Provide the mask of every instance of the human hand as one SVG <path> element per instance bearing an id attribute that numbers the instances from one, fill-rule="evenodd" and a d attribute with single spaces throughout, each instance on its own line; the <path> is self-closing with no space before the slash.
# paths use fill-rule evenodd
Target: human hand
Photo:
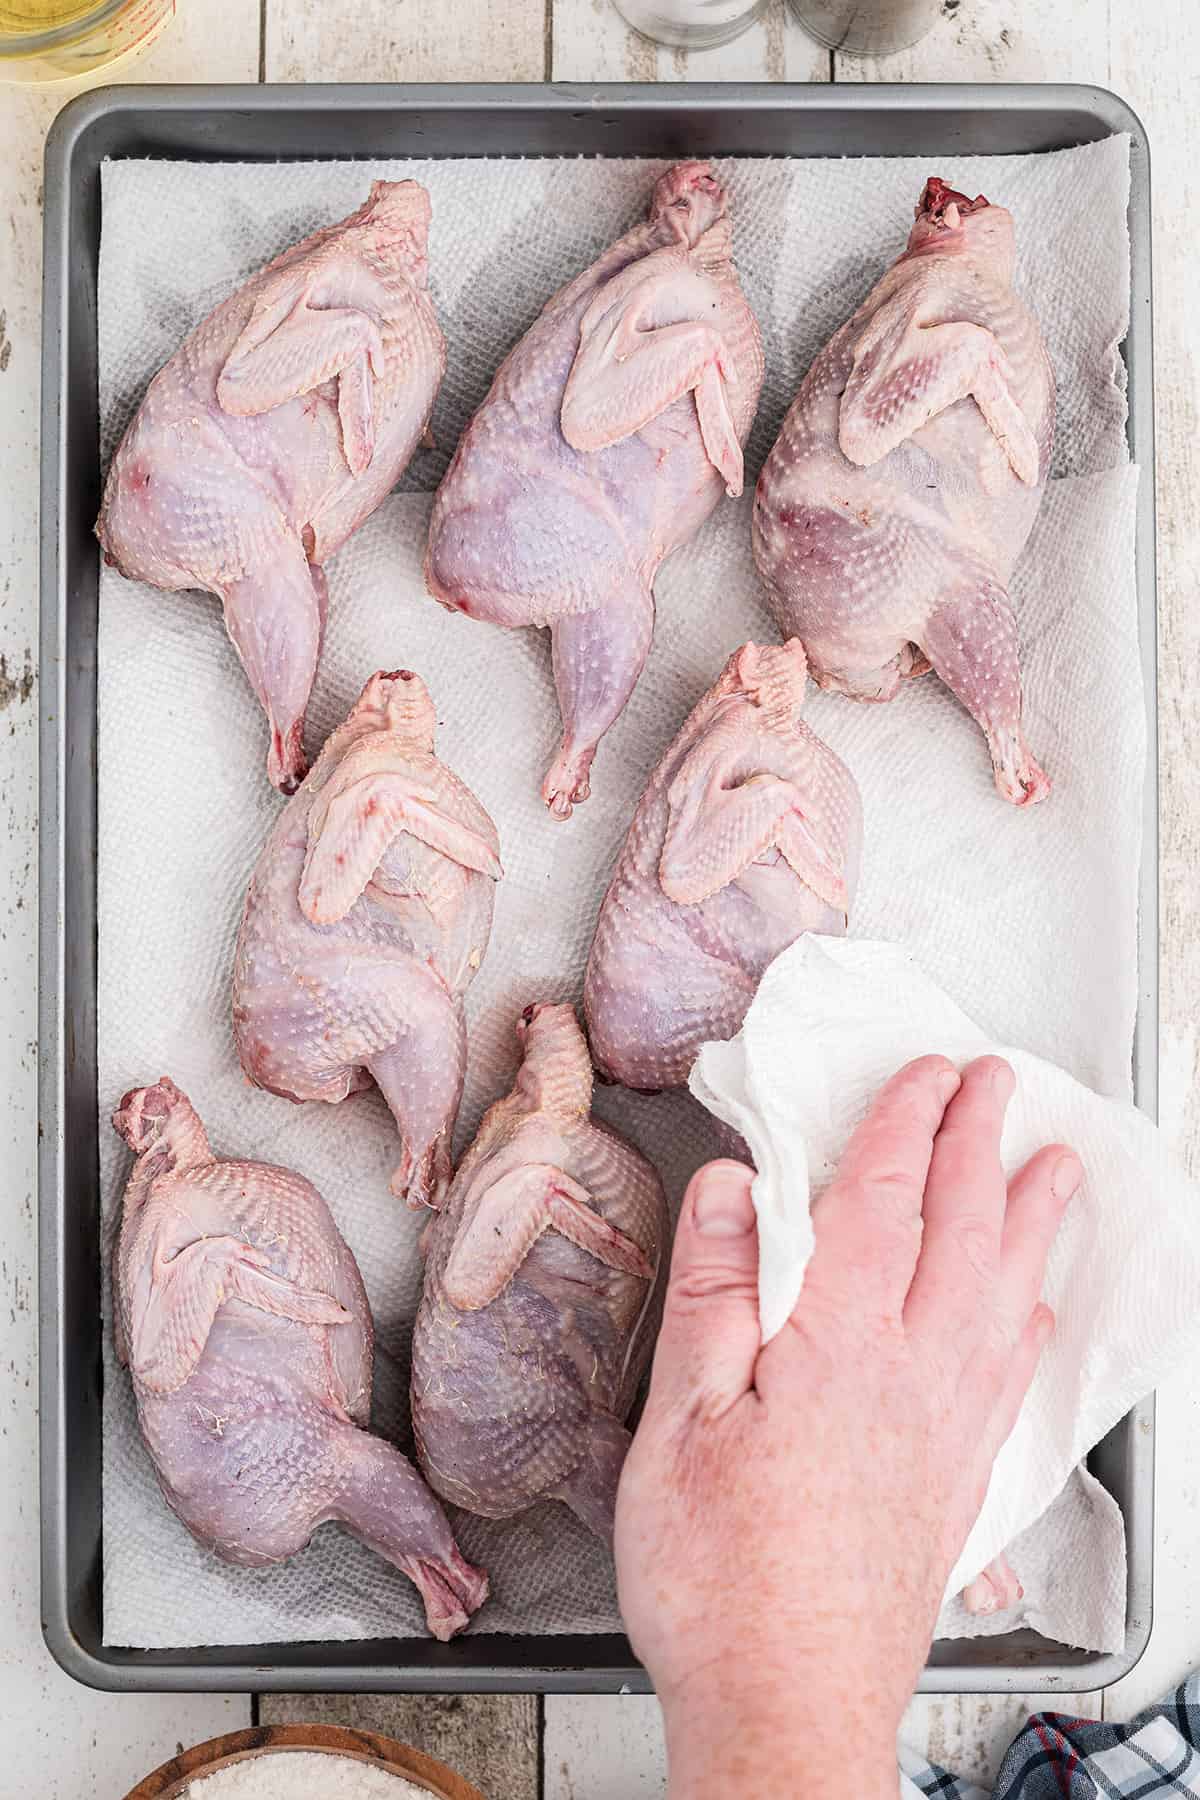
<path id="1" fill-rule="evenodd" d="M 683 1204 L 649 1395 L 621 1480 L 615 1524 L 620 1604 L 633 1643 L 653 1678 L 664 1709 L 673 1798 L 747 1792 L 839 1794 L 832 1772 L 852 1763 L 855 1795 L 896 1794 L 895 1733 L 927 1652 L 946 1582 L 982 1502 L 993 1460 L 1014 1423 L 1054 1319 L 1039 1297 L 1048 1250 L 1082 1171 L 1073 1151 L 1044 1148 L 1007 1184 L 998 1149 L 1014 1074 L 1003 1060 L 983 1057 L 960 1075 L 941 1057 L 912 1062 L 883 1088 L 814 1209 L 815 1249 L 791 1320 L 766 1347 L 760 1343 L 757 1297 L 758 1249 L 748 1169 L 735 1162 L 711 1163 L 694 1177 Z"/>

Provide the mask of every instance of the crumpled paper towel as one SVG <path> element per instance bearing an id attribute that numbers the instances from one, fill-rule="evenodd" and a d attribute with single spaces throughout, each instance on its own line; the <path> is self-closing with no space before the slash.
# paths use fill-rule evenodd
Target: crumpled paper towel
<path id="1" fill-rule="evenodd" d="M 100 391 L 103 445 L 110 450 L 150 376 L 207 308 L 284 244 L 355 206 L 374 176 L 417 174 L 433 195 L 432 282 L 451 354 L 434 422 L 440 450 L 417 453 L 404 485 L 330 562 L 330 623 L 309 717 L 310 752 L 345 714 L 371 670 L 406 663 L 426 675 L 439 710 L 439 750 L 497 820 L 504 862 L 490 951 L 469 996 L 470 1056 L 458 1148 L 516 1068 L 515 1017 L 530 1000 L 577 998 L 598 903 L 643 784 L 684 716 L 740 641 L 773 637 L 749 554 L 749 494 L 719 511 L 659 575 L 660 629 L 638 690 L 597 756 L 592 799 L 566 827 L 547 818 L 537 790 L 559 732 L 546 640 L 535 632 L 504 633 L 444 612 L 426 596 L 420 570 L 432 486 L 501 356 L 552 290 L 641 212 L 660 163 L 223 164 L 105 164 L 100 276 Z M 1014 587 L 1025 647 L 1029 737 L 1058 784 L 1050 804 L 1023 818 L 995 798 L 981 737 L 940 684 L 925 679 L 887 708 L 861 708 L 811 690 L 807 717 L 852 766 L 863 790 L 868 835 L 855 929 L 908 942 L 991 1034 L 1035 1048 L 1106 1091 L 1126 1091 L 1135 996 L 1136 889 L 1145 726 L 1136 647 L 1133 530 L 1137 473 L 1125 466 L 1119 343 L 1127 310 L 1126 141 L 1041 157 L 945 160 L 944 173 L 1015 207 L 1024 285 L 1043 313 L 1064 396 L 1057 471 Z M 388 1198 L 395 1129 L 375 1094 L 300 1108 L 247 1087 L 235 1062 L 229 1024 L 231 954 L 247 877 L 281 801 L 263 779 L 264 723 L 209 598 L 159 593 L 102 572 L 99 660 L 99 1130 L 104 1221 L 112 1231 L 129 1160 L 107 1118 L 125 1088 L 169 1072 L 195 1099 L 218 1152 L 291 1164 L 321 1188 L 361 1265 L 378 1328 L 375 1424 L 406 1442 L 408 1341 L 419 1288 L 418 1220 Z M 330 1527 L 284 1568 L 235 1570 L 199 1549 L 163 1504 L 138 1438 L 130 1390 L 107 1341 L 103 1422 L 105 1640 L 147 1647 L 402 1635 L 424 1629 L 413 1589 L 367 1550 Z M 766 161 L 721 164 L 734 192 L 737 253 L 766 336 L 769 376 L 748 473 L 770 443 L 803 365 L 901 246 L 927 163 Z M 610 1557 L 563 1507 L 546 1505 L 508 1523 L 455 1518 L 465 1554 L 490 1568 L 493 1594 L 478 1629 L 521 1632 L 614 1630 L 618 1621 Z M 657 1162 L 675 1203 L 695 1166 L 717 1151 L 717 1125 L 687 1093 L 650 1098 L 598 1089 L 596 1108 Z"/>
<path id="2" fill-rule="evenodd" d="M 1038 1588 L 1065 1555 L 1077 1558 L 1049 1626 L 1068 1641 L 1114 1650 L 1123 1642 L 1124 1588 L 1110 1567 L 1079 1563 L 1073 1514 L 1098 1507 L 1100 1531 L 1109 1534 L 1114 1506 L 1096 1485 L 1075 1481 L 1066 1506 L 1044 1519 L 1081 1460 L 1126 1412 L 1200 1345 L 1200 1195 L 1172 1162 L 1153 1123 L 1126 1101 L 1101 1098 L 1064 1071 L 981 1030 L 897 944 L 803 937 L 769 968 L 737 1039 L 704 1047 L 692 1073 L 692 1093 L 747 1140 L 759 1171 L 754 1189 L 762 1239 L 760 1298 L 766 1334 L 778 1329 L 796 1302 L 812 1246 L 810 1204 L 828 1184 L 846 1141 L 888 1076 L 915 1056 L 938 1050 L 960 1066 L 986 1051 L 1007 1056 L 1018 1078 L 1003 1133 L 1002 1158 L 1010 1176 L 1043 1144 L 1061 1139 L 1078 1149 L 1086 1174 L 1051 1251 L 1043 1292 L 1057 1319 L 1015 1428 L 997 1459 L 983 1508 L 952 1575 L 939 1635 L 960 1635 L 968 1617 L 953 1596 L 1006 1546 L 1019 1580 L 1029 1575 L 1031 1602 L 1045 1632 L 1052 1604 Z M 1063 1631 L 1062 1606 L 1074 1608 L 1076 1637 Z M 1041 1520 L 1047 1532 L 1020 1537 Z M 1012 1626 L 1012 1612 L 991 1628 Z"/>

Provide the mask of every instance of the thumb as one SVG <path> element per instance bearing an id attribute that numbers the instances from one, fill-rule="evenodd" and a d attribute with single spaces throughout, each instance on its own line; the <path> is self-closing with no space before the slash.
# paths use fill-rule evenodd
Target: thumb
<path id="1" fill-rule="evenodd" d="M 758 1305 L 758 1239 L 751 1191 L 754 1171 L 739 1163 L 722 1159 L 699 1170 L 688 1186 L 677 1228 L 662 1323 L 656 1348 L 649 1403 L 689 1412 L 723 1413 L 751 1388 L 761 1339 Z"/>

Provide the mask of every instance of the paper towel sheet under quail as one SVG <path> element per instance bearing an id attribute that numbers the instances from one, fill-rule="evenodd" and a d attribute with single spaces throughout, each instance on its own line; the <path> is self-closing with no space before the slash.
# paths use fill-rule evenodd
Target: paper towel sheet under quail
<path id="1" fill-rule="evenodd" d="M 638 217 L 662 164 L 642 161 L 459 161 L 245 165 L 127 161 L 104 165 L 100 282 L 100 398 L 105 461 L 152 374 L 196 320 L 273 253 L 359 204 L 372 177 L 416 176 L 432 193 L 431 287 L 449 344 L 449 371 L 433 418 L 438 450 L 418 452 L 398 491 L 330 563 L 330 626 L 309 717 L 309 752 L 342 717 L 373 669 L 408 664 L 425 675 L 438 706 L 440 755 L 474 788 L 499 825 L 504 865 L 490 953 L 469 997 L 471 1047 L 459 1147 L 515 1069 L 514 1017 L 530 1000 L 577 998 L 598 901 L 644 780 L 684 716 L 740 641 L 773 637 L 749 554 L 749 498 L 728 502 L 658 579 L 659 630 L 638 690 L 596 757 L 592 798 L 565 827 L 545 816 L 537 788 L 559 732 L 546 639 L 537 632 L 505 633 L 443 612 L 424 593 L 420 567 L 431 492 L 498 362 L 553 290 Z M 1037 156 L 947 159 L 940 173 L 1013 209 L 1020 286 L 1041 317 L 1059 380 L 1060 422 L 1051 487 L 1014 584 L 1024 650 L 1027 736 L 1056 784 L 1048 804 L 1021 815 L 995 797 L 981 735 L 940 684 L 927 677 L 886 707 L 862 707 L 811 691 L 807 719 L 851 765 L 863 791 L 867 836 L 854 933 L 904 942 L 990 1035 L 1037 1051 L 1104 1093 L 1127 1095 L 1136 993 L 1136 907 L 1145 734 L 1134 577 L 1135 472 L 1127 466 L 1121 342 L 1128 318 L 1128 140 Z M 379 1329 L 375 1424 L 406 1443 L 407 1340 L 419 1290 L 418 1220 L 388 1198 L 395 1129 L 376 1095 L 301 1109 L 245 1085 L 229 1030 L 231 953 L 247 877 L 280 800 L 263 778 L 264 722 L 208 597 L 160 594 L 104 570 L 99 601 L 99 1084 L 102 1202 L 111 1228 L 129 1160 L 107 1120 L 124 1089 L 169 1072 L 196 1101 L 218 1153 L 285 1162 L 316 1181 L 358 1257 Z M 331 1526 L 284 1568 L 233 1569 L 201 1550 L 164 1506 L 137 1434 L 132 1397 L 105 1335 L 104 1616 L 106 1643 L 146 1647 L 402 1636 L 424 1629 L 416 1594 L 404 1578 Z M 901 247 L 930 160 L 764 160 L 721 163 L 731 191 L 737 261 L 763 330 L 769 372 L 747 459 L 750 485 L 807 363 Z M 611 1560 L 564 1508 L 544 1505 L 509 1523 L 455 1519 L 464 1553 L 490 1569 L 493 1595 L 477 1628 L 529 1634 L 618 1628 Z M 687 1094 L 650 1099 L 600 1089 L 596 1108 L 655 1158 L 676 1203 L 691 1170 L 714 1150 L 714 1125 Z"/>

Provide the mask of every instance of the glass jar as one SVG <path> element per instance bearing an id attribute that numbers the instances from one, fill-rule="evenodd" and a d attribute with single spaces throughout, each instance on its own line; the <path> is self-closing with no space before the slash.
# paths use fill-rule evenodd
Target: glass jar
<path id="1" fill-rule="evenodd" d="M 176 0 L 0 0 L 0 82 L 40 82 L 71 79 L 102 67 L 147 45 L 174 14 Z"/>
<path id="2" fill-rule="evenodd" d="M 788 0 L 793 16 L 809 35 L 828 48 L 859 55 L 879 55 L 906 49 L 925 36 L 943 11 L 942 0 Z"/>
<path id="3" fill-rule="evenodd" d="M 711 48 L 727 43 L 745 31 L 765 10 L 769 0 L 614 0 L 617 10 L 630 26 L 642 35 L 667 46 L 695 50 Z"/>

